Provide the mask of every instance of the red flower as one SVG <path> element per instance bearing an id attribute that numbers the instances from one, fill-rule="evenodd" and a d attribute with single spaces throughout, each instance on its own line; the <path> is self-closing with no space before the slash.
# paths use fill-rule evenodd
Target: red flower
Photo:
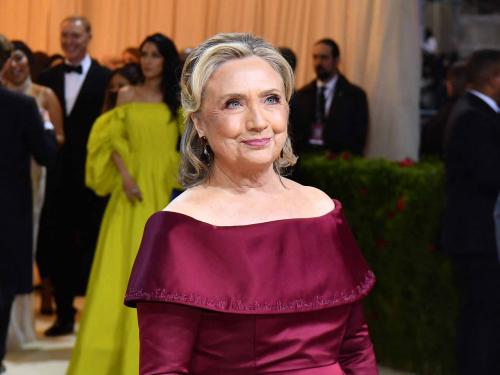
<path id="1" fill-rule="evenodd" d="M 416 163 L 410 158 L 405 158 L 405 159 L 401 161 L 398 163 L 401 168 L 410 167 L 414 165 Z"/>
<path id="2" fill-rule="evenodd" d="M 396 217 L 396 212 L 394 211 L 389 211 L 387 215 L 387 218 L 390 220 L 394 219 L 395 215 Z"/>
<path id="3" fill-rule="evenodd" d="M 351 154 L 347 151 L 345 151 L 340 154 L 340 158 L 344 160 L 350 160 L 351 158 Z"/>
<path id="4" fill-rule="evenodd" d="M 334 160 L 338 158 L 340 158 L 343 160 L 349 160 L 351 159 L 351 155 L 348 151 L 344 151 L 339 154 L 337 154 L 329 150 L 325 152 L 325 158 L 328 160 Z"/>
<path id="5" fill-rule="evenodd" d="M 364 187 L 360 188 L 359 192 L 360 196 L 364 197 L 368 196 L 368 188 Z"/>
<path id="6" fill-rule="evenodd" d="M 400 212 L 402 212 L 406 210 L 407 204 L 406 200 L 404 196 L 401 196 L 396 203 L 396 210 Z"/>

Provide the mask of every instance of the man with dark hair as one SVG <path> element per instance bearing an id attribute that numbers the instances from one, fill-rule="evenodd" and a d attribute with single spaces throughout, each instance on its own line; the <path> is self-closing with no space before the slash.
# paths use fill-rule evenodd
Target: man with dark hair
<path id="1" fill-rule="evenodd" d="M 65 143 L 59 151 L 57 168 L 48 171 L 47 197 L 42 212 L 37 250 L 49 255 L 53 264 L 50 274 L 54 288 L 57 316 L 55 324 L 44 333 L 49 336 L 57 336 L 73 332 L 74 316 L 73 300 L 76 293 L 84 293 L 93 258 L 99 227 L 105 204 L 105 199 L 97 197 L 92 190 L 86 188 L 84 178 L 87 142 L 92 125 L 101 112 L 106 88 L 111 72 L 97 63 L 88 55 L 88 46 L 92 37 L 90 23 L 84 16 L 70 16 L 61 21 L 61 45 L 65 58 L 65 62 L 50 69 L 40 75 L 39 82 L 53 90 L 60 101 L 65 115 L 64 120 Z"/>
<path id="2" fill-rule="evenodd" d="M 465 63 L 459 62 L 450 67 L 447 72 L 445 83 L 447 96 L 447 101 L 437 114 L 431 118 L 422 126 L 420 146 L 420 155 L 432 156 L 436 156 L 443 159 L 443 147 L 446 128 L 450 114 L 457 100 L 462 97 L 466 90 L 466 80 Z"/>
<path id="3" fill-rule="evenodd" d="M 321 39 L 313 46 L 313 61 L 317 78 L 302 88 L 296 93 L 291 109 L 291 134 L 294 145 L 294 150 L 298 153 L 309 150 L 327 150 L 335 154 L 347 151 L 356 155 L 363 155 L 369 123 L 368 104 L 365 92 L 359 87 L 352 84 L 339 72 L 338 67 L 340 56 L 339 48 L 335 41 L 328 39 Z"/>
<path id="4" fill-rule="evenodd" d="M 31 293 L 33 262 L 32 256 L 33 236 L 31 176 L 31 160 L 32 156 L 39 164 L 46 165 L 54 159 L 56 151 L 56 143 L 52 124 L 42 122 L 36 103 L 32 98 L 12 92 L 0 87 L 0 113 L 2 134 L 0 138 L 0 205 L 1 209 L 0 222 L 0 373 L 6 372 L 2 362 L 6 352 L 6 341 L 12 303 L 16 294 Z M 0 77 L 2 76 L 12 50 L 12 45 L 4 36 L 0 34 Z"/>
<path id="5" fill-rule="evenodd" d="M 458 287 L 461 294 L 461 299 L 457 329 L 457 359 L 459 374 L 500 374 L 500 266 L 495 238 L 494 209 L 500 188 L 500 94 L 500 50 L 479 50 L 472 55 L 466 65 L 466 73 L 469 89 L 457 102 L 452 110 L 447 128 L 445 148 L 446 186 L 447 198 L 444 222 L 443 242 L 444 251 L 452 257 Z"/>

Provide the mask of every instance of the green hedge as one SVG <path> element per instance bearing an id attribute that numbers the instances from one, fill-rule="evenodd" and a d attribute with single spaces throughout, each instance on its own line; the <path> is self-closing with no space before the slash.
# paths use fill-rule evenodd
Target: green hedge
<path id="1" fill-rule="evenodd" d="M 384 160 L 351 159 L 348 155 L 329 161 L 322 155 L 310 155 L 302 158 L 301 167 L 304 182 L 317 187 L 341 201 L 352 229 L 365 256 L 377 277 L 376 287 L 365 303 L 365 310 L 379 363 L 403 370 L 424 374 L 454 374 L 454 335 L 457 305 L 457 295 L 453 282 L 450 261 L 437 251 L 441 217 L 444 201 L 444 170 L 439 162 L 426 162 L 414 164 L 410 162 L 396 163 Z"/>

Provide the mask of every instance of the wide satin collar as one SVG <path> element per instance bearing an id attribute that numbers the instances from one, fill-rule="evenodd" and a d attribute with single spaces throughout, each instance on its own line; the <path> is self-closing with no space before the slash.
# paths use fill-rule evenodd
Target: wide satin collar
<path id="1" fill-rule="evenodd" d="M 312 311 L 354 302 L 368 294 L 375 281 L 374 275 L 368 268 L 345 221 L 340 202 L 335 201 L 335 209 L 320 217 L 283 219 L 260 223 L 236 226 L 215 226 L 182 214 L 173 212 L 158 212 L 148 220 L 139 252 L 133 268 L 126 296 L 126 304 L 132 307 L 142 301 L 167 302 L 176 303 L 223 312 L 246 314 L 270 314 Z"/>

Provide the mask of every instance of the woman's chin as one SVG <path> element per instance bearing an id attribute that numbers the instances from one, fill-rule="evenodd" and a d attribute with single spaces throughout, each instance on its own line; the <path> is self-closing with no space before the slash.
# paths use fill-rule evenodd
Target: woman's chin
<path id="1" fill-rule="evenodd" d="M 13 84 L 16 85 L 20 85 L 24 83 L 28 77 L 29 76 L 16 76 L 18 75 L 9 77 L 9 81 Z"/>
<path id="2" fill-rule="evenodd" d="M 273 163 L 277 158 L 278 156 L 268 153 L 255 153 L 252 155 L 248 155 L 237 164 L 242 167 L 242 168 L 246 166 L 250 169 L 259 169 L 261 170 L 272 167 Z"/>

